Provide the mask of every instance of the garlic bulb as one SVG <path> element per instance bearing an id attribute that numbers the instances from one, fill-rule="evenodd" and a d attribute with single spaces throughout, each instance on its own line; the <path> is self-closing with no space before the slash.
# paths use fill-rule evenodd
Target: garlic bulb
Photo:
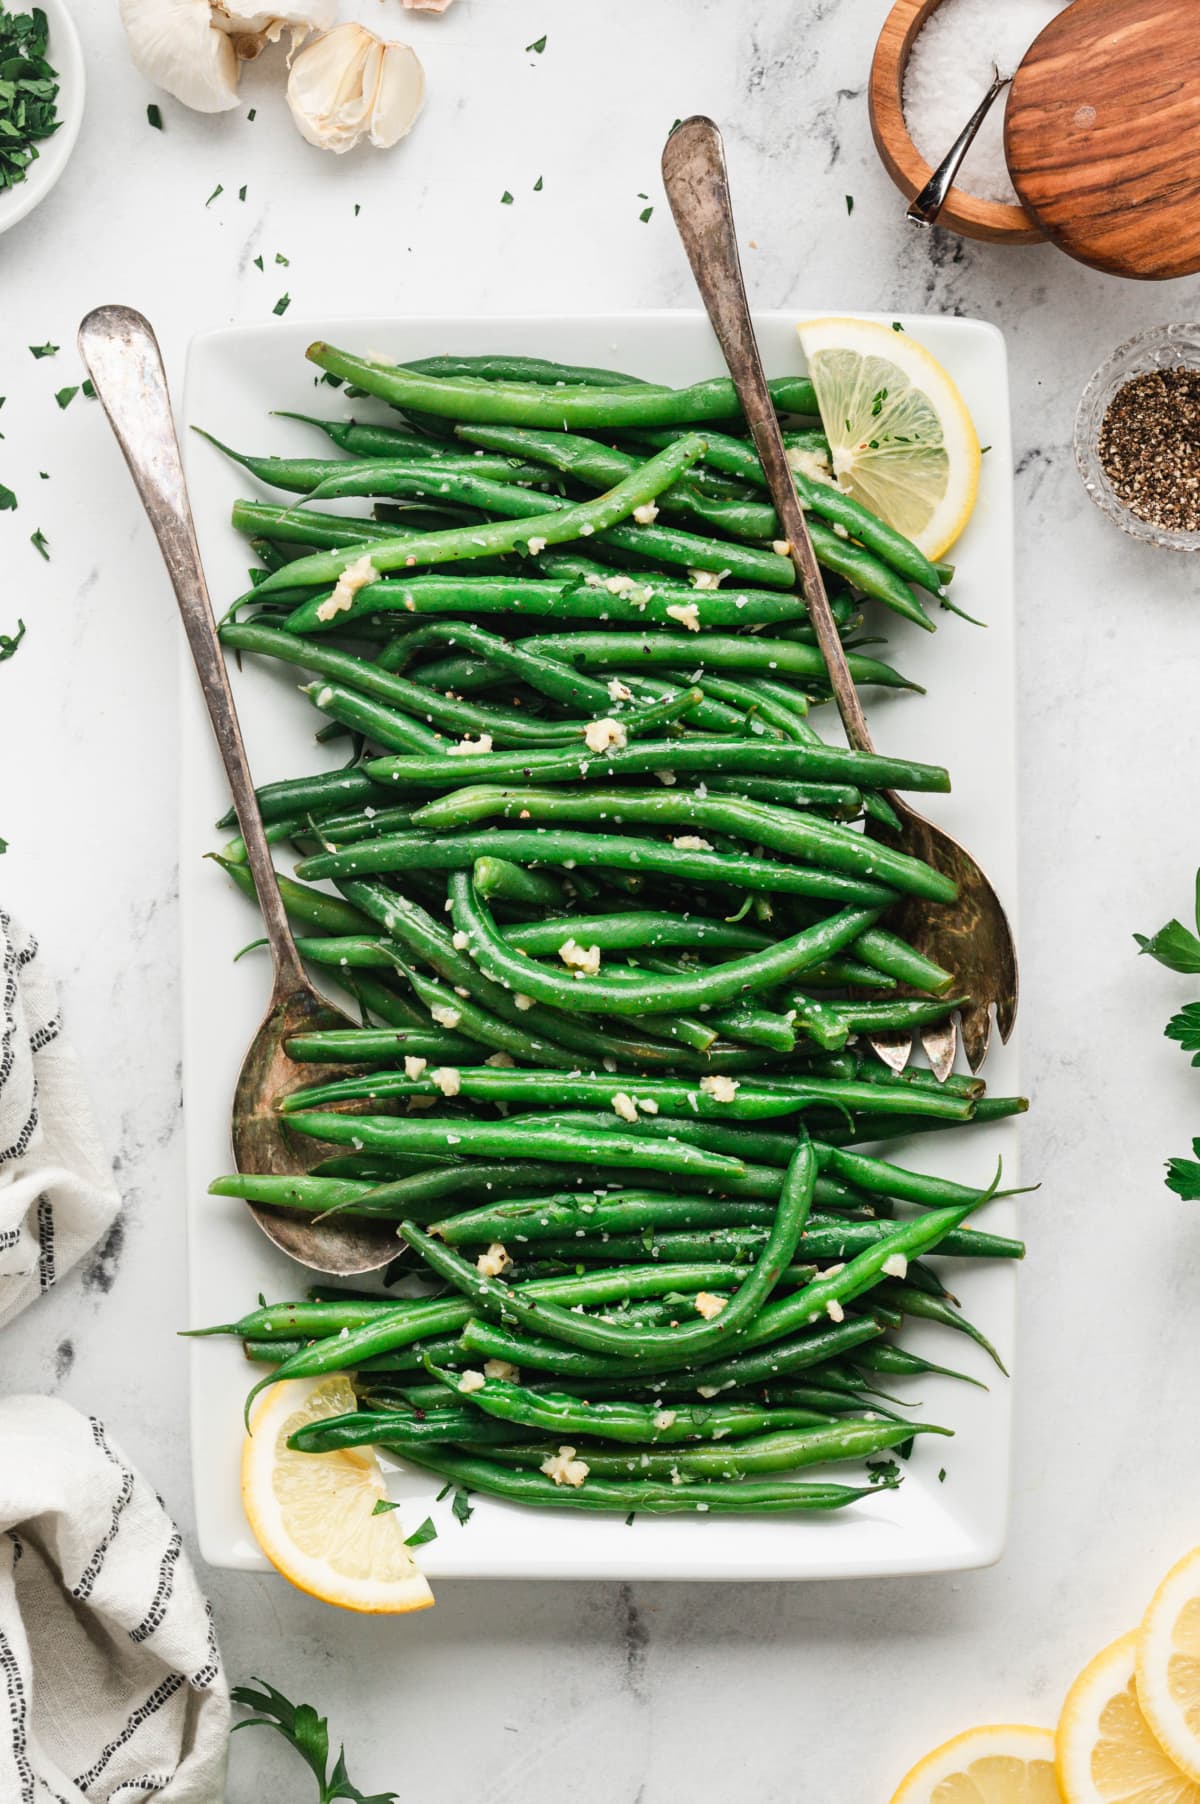
<path id="1" fill-rule="evenodd" d="M 424 98 L 424 72 L 416 53 L 407 45 L 385 41 L 358 24 L 345 22 L 303 49 L 293 60 L 286 96 L 297 127 L 310 144 L 342 154 L 366 136 L 376 148 L 388 148 L 408 134 L 420 112 Z"/>
<path id="2" fill-rule="evenodd" d="M 227 110 L 238 104 L 239 61 L 254 59 L 267 43 L 276 41 L 287 28 L 296 42 L 313 30 L 324 30 L 336 16 L 337 0 L 307 0 L 302 11 L 283 0 L 267 8 L 244 13 L 218 0 L 120 0 L 120 13 L 138 71 L 189 107 L 206 113 Z"/>

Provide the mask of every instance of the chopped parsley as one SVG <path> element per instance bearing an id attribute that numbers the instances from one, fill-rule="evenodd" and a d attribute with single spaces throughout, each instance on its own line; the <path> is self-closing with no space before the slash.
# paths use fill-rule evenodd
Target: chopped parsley
<path id="1" fill-rule="evenodd" d="M 642 223 L 648 223 L 652 216 L 654 210 L 653 206 L 647 206 L 639 213 L 639 218 Z"/>
<path id="2" fill-rule="evenodd" d="M 45 561 L 50 561 L 50 556 L 48 548 L 48 543 L 41 529 L 35 529 L 29 541 Z"/>
<path id="3" fill-rule="evenodd" d="M 425 1545 L 437 1538 L 437 1530 L 431 1518 L 427 1517 L 417 1530 L 405 1539 L 405 1545 L 412 1547 Z"/>
<path id="4" fill-rule="evenodd" d="M 223 185 L 218 183 L 208 198 L 205 203 L 206 208 L 211 206 L 212 202 L 220 196 L 224 192 Z"/>
<path id="5" fill-rule="evenodd" d="M 153 128 L 160 131 L 164 129 L 161 109 L 157 103 L 149 103 L 146 110 L 148 123 Z"/>
<path id="6" fill-rule="evenodd" d="M 356 218 L 360 215 L 361 207 L 359 203 L 354 203 L 354 215 Z"/>
<path id="7" fill-rule="evenodd" d="M 290 259 L 283 254 L 277 251 L 274 260 L 276 265 L 286 267 L 290 267 Z"/>
<path id="8" fill-rule="evenodd" d="M 398 1503 L 381 1497 L 375 1503 L 371 1513 L 372 1517 L 391 1512 L 400 1507 Z"/>
<path id="9" fill-rule="evenodd" d="M 240 202 L 245 202 L 247 193 L 247 185 L 243 185 L 238 192 L 238 198 Z"/>
<path id="10" fill-rule="evenodd" d="M 18 506 L 16 494 L 0 482 L 0 511 L 14 511 Z"/>
<path id="11" fill-rule="evenodd" d="M 57 72 L 46 58 L 49 30 L 46 14 L 36 5 L 30 12 L 8 12 L 0 2 L 0 193 L 26 180 L 29 166 L 39 157 L 38 144 L 51 137 L 58 128 L 57 100 L 59 91 Z"/>
<path id="12" fill-rule="evenodd" d="M 94 400 L 98 398 L 94 384 L 90 378 L 87 378 L 83 381 L 81 391 L 85 399 Z"/>
<path id="13" fill-rule="evenodd" d="M 945 1468 L 940 1468 L 938 1475 L 938 1483 L 944 1483 L 947 1475 Z"/>
<path id="14" fill-rule="evenodd" d="M 506 205 L 512 205 L 514 198 L 512 193 L 506 189 L 502 194 L 501 199 L 501 204 Z"/>
<path id="15" fill-rule="evenodd" d="M 845 197 L 845 203 L 848 216 L 853 214 L 855 205 L 855 201 L 853 195 L 847 194 Z"/>
<path id="16" fill-rule="evenodd" d="M 1133 935 L 1141 952 L 1150 956 L 1169 970 L 1182 975 L 1197 976 L 1200 972 L 1200 873 L 1197 872 L 1195 891 L 1196 934 L 1173 918 L 1153 936 Z M 1200 1138 L 1192 1141 L 1193 1159 L 1171 1158 L 1167 1165 L 1166 1186 L 1184 1201 L 1200 1201 Z M 1192 1054 L 1192 1067 L 1200 1067 L 1200 1001 L 1185 1005 L 1167 1024 L 1164 1034 Z"/>
<path id="17" fill-rule="evenodd" d="M 25 634 L 26 628 L 23 620 L 18 619 L 17 630 L 13 636 L 0 633 L 0 662 L 6 661 L 14 656 Z"/>
<path id="18" fill-rule="evenodd" d="M 987 455 L 992 449 L 992 445 L 981 446 L 980 455 Z"/>
<path id="19" fill-rule="evenodd" d="M 251 107 L 248 112 L 247 118 L 249 122 L 253 122 L 256 118 L 256 108 Z"/>
<path id="20" fill-rule="evenodd" d="M 631 1526 L 635 1519 L 636 1512 L 632 1511 L 625 1517 L 625 1526 Z"/>
<path id="21" fill-rule="evenodd" d="M 883 405 L 887 399 L 889 391 L 885 388 L 877 391 L 872 397 L 871 410 L 872 417 L 877 417 L 881 414 Z"/>
<path id="22" fill-rule="evenodd" d="M 28 346 L 30 353 L 35 359 L 39 360 L 56 355 L 61 347 L 48 342 L 39 346 Z"/>
<path id="23" fill-rule="evenodd" d="M 262 255 L 260 254 L 253 259 L 254 264 L 260 271 L 264 270 L 264 263 Z"/>
<path id="24" fill-rule="evenodd" d="M 461 1486 L 455 1486 L 452 1502 L 452 1511 L 460 1525 L 465 1526 L 474 1512 L 473 1507 L 469 1502 L 467 1490 Z"/>
<path id="25" fill-rule="evenodd" d="M 65 387 L 56 392 L 55 399 L 60 409 L 66 409 L 79 391 L 79 385 Z"/>
<path id="26" fill-rule="evenodd" d="M 540 174 L 533 186 L 533 192 L 542 192 L 544 184 L 543 178 Z"/>
<path id="27" fill-rule="evenodd" d="M 546 34 L 544 34 L 526 47 L 526 53 L 530 52 L 540 55 L 544 52 L 548 40 Z"/>
<path id="28" fill-rule="evenodd" d="M 895 332 L 899 333 L 904 331 L 903 325 L 898 321 L 893 321 L 891 329 Z"/>
<path id="29" fill-rule="evenodd" d="M 866 1466 L 869 1476 L 869 1481 L 872 1486 L 893 1486 L 899 1481 L 900 1469 L 896 1461 L 891 1459 L 867 1461 Z"/>
<path id="30" fill-rule="evenodd" d="M 291 298 L 289 293 L 285 293 L 276 302 L 273 309 L 273 313 L 277 316 L 281 316 L 285 314 L 291 303 Z"/>

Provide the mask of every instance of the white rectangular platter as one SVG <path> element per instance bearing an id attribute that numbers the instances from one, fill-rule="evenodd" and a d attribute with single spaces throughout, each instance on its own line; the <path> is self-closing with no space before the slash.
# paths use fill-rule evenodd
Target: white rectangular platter
<path id="1" fill-rule="evenodd" d="M 641 1516 L 629 1527 L 620 1516 L 529 1510 L 479 1497 L 468 1525 L 459 1525 L 429 1475 L 396 1470 L 389 1481 L 410 1529 L 431 1513 L 439 1536 L 420 1553 L 430 1577 L 754 1580 L 932 1573 L 992 1563 L 1003 1551 L 1010 1484 L 1011 1388 L 968 1340 L 936 1327 L 908 1327 L 906 1344 L 987 1381 L 987 1391 L 936 1378 L 912 1387 L 925 1419 L 953 1426 L 955 1439 L 921 1438 L 898 1491 L 882 1493 L 832 1517 Z M 1011 448 L 1005 343 L 991 325 L 953 318 L 909 317 L 900 320 L 955 376 L 988 451 L 976 513 L 956 550 L 955 595 L 986 631 L 942 612 L 932 636 L 877 610 L 892 660 L 928 688 L 926 696 L 876 692 L 868 704 L 879 748 L 951 766 L 953 794 L 929 799 L 931 812 L 975 852 L 1014 911 L 1017 837 Z M 213 824 L 227 807 L 227 790 L 189 663 L 181 674 L 184 1063 L 192 1326 L 228 1321 L 253 1306 L 260 1291 L 274 1301 L 302 1294 L 311 1277 L 274 1250 L 240 1203 L 206 1196 L 209 1179 L 230 1168 L 229 1108 L 237 1067 L 265 1007 L 269 977 L 263 953 L 232 963 L 235 952 L 260 933 L 256 912 L 203 855 L 222 840 Z M 627 370 L 675 385 L 723 372 L 718 348 L 701 313 L 662 312 L 592 317 L 282 321 L 215 332 L 193 342 L 188 366 L 185 417 L 241 451 L 326 455 L 313 429 L 269 416 L 277 408 L 327 415 L 346 411 L 335 390 L 315 386 L 304 348 L 315 337 L 400 360 L 438 353 L 524 353 Z M 264 1569 L 239 1501 L 242 1402 L 254 1376 L 235 1340 L 193 1343 L 192 1432 L 198 1525 L 203 1556 L 221 1567 Z M 249 661 L 233 680 L 253 769 L 260 783 L 343 762 L 343 748 L 313 745 L 315 716 L 294 693 L 298 674 Z M 199 536 L 217 613 L 245 589 L 250 553 L 228 522 L 232 500 L 260 489 L 192 434 L 187 458 Z M 985 1184 L 1002 1156 L 1006 1182 L 1017 1182 L 1017 1124 L 1009 1121 L 892 1144 L 888 1155 L 969 1182 Z M 1012 1364 L 1017 1271 L 1006 1263 L 956 1264 L 954 1291 Z M 803 369 L 793 314 L 764 313 L 757 323 L 769 373 Z M 996 1095 L 1018 1089 L 1018 1046 L 993 1049 L 985 1073 Z M 1015 1205 L 1001 1200 L 986 1211 L 993 1232 L 1015 1232 Z M 834 734 L 831 711 L 823 712 L 822 731 Z"/>

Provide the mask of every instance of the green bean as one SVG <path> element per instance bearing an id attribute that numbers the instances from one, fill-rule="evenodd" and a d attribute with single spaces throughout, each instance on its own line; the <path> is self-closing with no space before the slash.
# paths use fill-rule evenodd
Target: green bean
<path id="1" fill-rule="evenodd" d="M 601 532 L 653 500 L 701 455 L 704 440 L 693 435 L 643 465 L 635 475 L 596 499 L 525 519 L 394 539 L 372 532 L 362 545 L 316 553 L 268 576 L 255 592 L 260 600 L 274 589 L 336 581 L 342 572 L 366 554 L 378 572 L 439 564 L 510 551 L 537 538 L 544 544 L 560 543 Z"/>
<path id="2" fill-rule="evenodd" d="M 532 907 L 561 907 L 564 897 L 563 884 L 545 872 L 528 870 L 508 860 L 488 856 L 477 860 L 474 868 L 477 886 L 484 897 Z"/>
<path id="3" fill-rule="evenodd" d="M 656 663 L 701 672 L 706 668 L 776 671 L 823 684 L 827 681 L 823 657 L 817 647 L 788 640 L 695 632 L 657 632 L 638 635 L 586 631 L 569 634 L 536 636 L 525 642 L 525 649 L 590 669 L 628 669 Z M 847 661 L 855 683 L 923 691 L 883 662 L 850 654 Z"/>
<path id="4" fill-rule="evenodd" d="M 295 1062 L 355 1064 L 373 1062 L 394 1063 L 397 1056 L 409 1055 L 445 1063 L 466 1063 L 480 1058 L 480 1048 L 470 1039 L 447 1032 L 437 1032 L 418 1029 L 352 1029 L 310 1030 L 294 1035 L 285 1042 L 285 1052 Z"/>
<path id="5" fill-rule="evenodd" d="M 347 768 L 262 786 L 255 791 L 264 824 L 311 815 L 317 816 L 352 805 L 377 803 L 386 792 L 356 767 Z M 236 815 L 232 808 L 216 824 L 220 829 L 236 826 Z"/>
<path id="6" fill-rule="evenodd" d="M 539 383 L 486 382 L 478 379 L 428 376 L 409 368 L 372 362 L 319 342 L 310 346 L 306 355 L 322 369 L 345 378 L 363 391 L 406 411 L 412 409 L 444 419 L 561 428 L 622 428 L 728 419 L 740 413 L 735 387 L 727 378 L 715 378 L 677 390 L 646 384 L 592 387 L 547 388 Z M 807 378 L 787 377 L 769 383 L 772 400 L 779 412 L 816 416 L 816 393 Z"/>
<path id="7" fill-rule="evenodd" d="M 491 754 L 485 771 L 489 781 L 585 782 L 606 781 L 664 770 L 673 773 L 716 770 L 724 775 L 741 774 L 855 783 L 863 786 L 942 792 L 949 790 L 948 774 L 940 767 L 870 754 L 857 753 L 838 746 L 696 737 L 656 742 L 640 741 L 614 753 L 588 758 L 547 750 Z M 460 785 L 464 771 L 458 759 L 429 755 L 370 760 L 365 767 L 367 775 L 380 784 L 393 782 L 421 787 L 447 787 Z"/>
<path id="8" fill-rule="evenodd" d="M 486 1419 L 466 1409 L 443 1409 L 426 1412 L 350 1413 L 306 1425 L 289 1437 L 288 1446 L 295 1451 L 322 1453 L 385 1441 L 398 1451 L 414 1444 L 451 1444 L 469 1439 L 478 1443 L 506 1443 L 517 1438 L 512 1428 Z"/>
<path id="9" fill-rule="evenodd" d="M 523 1120 L 517 1133 L 504 1121 L 491 1122 L 465 1118 L 343 1116 L 314 1111 L 288 1114 L 289 1125 L 299 1133 L 336 1144 L 383 1151 L 439 1153 L 454 1149 L 461 1158 L 529 1154 L 535 1148 L 552 1160 L 573 1160 L 615 1168 L 628 1167 L 737 1176 L 742 1169 L 739 1161 L 699 1150 L 670 1139 L 648 1144 L 623 1133 L 603 1133 L 535 1120 Z"/>
<path id="10" fill-rule="evenodd" d="M 456 1018 L 456 1024 L 472 1039 L 481 1044 L 523 1059 L 537 1067 L 569 1068 L 575 1060 L 571 1052 L 490 1013 L 468 997 L 460 997 L 454 990 L 407 968 L 408 979 L 419 999 L 430 1012 L 435 1021 Z M 421 1094 L 438 1094 L 437 1086 L 432 1084 Z M 336 1086 L 320 1086 L 323 1091 L 332 1091 Z"/>
<path id="11" fill-rule="evenodd" d="M 452 450 L 439 450 L 436 456 L 418 453 L 412 466 L 405 463 L 408 453 L 403 441 L 374 456 L 368 455 L 351 462 L 340 459 L 306 459 L 251 455 L 237 452 L 200 427 L 192 429 L 231 460 L 267 484 L 292 492 L 323 497 L 392 494 L 394 489 L 353 486 L 357 480 L 378 480 L 380 473 L 394 469 L 423 471 L 425 483 L 434 484 L 444 472 L 510 480 L 545 480 L 545 471 L 538 462 L 524 463 L 510 457 L 476 458 Z M 337 486 L 344 479 L 351 487 Z"/>
<path id="12" fill-rule="evenodd" d="M 580 945 L 598 945 L 603 951 L 670 946 L 722 950 L 764 950 L 772 943 L 757 931 L 692 914 L 685 916 L 644 911 L 573 916 L 503 928 L 503 937 L 514 950 L 533 956 L 555 954 L 566 938 L 574 937 Z"/>
<path id="13" fill-rule="evenodd" d="M 276 871 L 276 878 L 289 920 L 301 925 L 318 927 L 325 932 L 337 934 L 355 934 L 372 929 L 370 918 L 348 903 L 310 886 L 299 883 Z M 207 855 L 226 872 L 240 889 L 252 899 L 256 899 L 253 879 L 247 865 L 232 861 L 216 853 Z"/>
<path id="14" fill-rule="evenodd" d="M 677 1483 L 682 1479 L 722 1478 L 736 1481 L 750 1474 L 795 1470 L 812 1465 L 859 1461 L 910 1441 L 916 1433 L 953 1433 L 930 1425 L 851 1418 L 838 1423 L 787 1432 L 769 1432 L 750 1439 L 718 1444 L 690 1445 L 668 1450 L 631 1446 L 619 1451 L 590 1445 L 578 1450 L 588 1466 L 589 1478 L 629 1478 Z M 557 1445 L 491 1444 L 500 1438 L 494 1435 L 479 1444 L 479 1452 L 507 1465 L 537 1468 L 557 1451 Z"/>
<path id="15" fill-rule="evenodd" d="M 957 1380 L 982 1389 L 989 1388 L 980 1380 L 947 1367 L 935 1364 L 893 1343 L 879 1342 L 859 1350 L 856 1356 L 859 1366 L 865 1367 L 869 1377 L 877 1373 L 904 1376 L 938 1375 Z"/>
<path id="16" fill-rule="evenodd" d="M 528 356 L 486 354 L 473 356 L 437 355 L 404 363 L 400 367 L 418 374 L 439 377 L 473 377 L 488 381 L 599 386 L 607 388 L 644 385 L 642 378 L 603 368 L 575 365 Z"/>
<path id="17" fill-rule="evenodd" d="M 950 1305 L 911 1285 L 900 1282 L 889 1282 L 883 1288 L 887 1302 L 897 1306 L 907 1315 L 935 1322 L 965 1334 L 985 1351 L 1004 1375 L 1008 1375 L 1006 1366 L 990 1340 L 975 1326 Z"/>
<path id="18" fill-rule="evenodd" d="M 250 535 L 264 533 L 282 543 L 322 549 L 334 549 L 359 545 L 365 538 L 398 541 L 414 536 L 402 526 L 380 521 L 368 521 L 304 506 L 289 507 L 241 498 L 232 505 L 231 522 L 235 529 Z M 307 550 L 272 574 L 288 579 L 310 556 Z M 298 601 L 306 589 L 316 586 L 314 580 L 303 578 L 293 585 L 299 592 Z M 246 599 L 259 602 L 264 585 L 259 583 Z M 337 581 L 335 573 L 316 580 L 328 584 Z M 276 590 L 286 592 L 289 584 L 276 584 Z M 277 591 L 274 599 L 281 600 L 284 596 Z"/>
<path id="19" fill-rule="evenodd" d="M 896 898 L 886 885 L 825 868 L 794 865 L 747 855 L 698 850 L 617 834 L 559 829 L 492 829 L 441 836 L 419 832 L 390 835 L 306 858 L 296 868 L 301 878 L 337 878 L 415 870 L 445 870 L 463 876 L 480 856 L 499 856 L 514 862 L 565 867 L 600 865 L 696 882 L 734 883 L 743 888 L 823 899 L 855 910 L 881 912 Z M 597 979 L 588 984 L 589 993 L 598 993 L 603 984 Z M 325 703 L 329 712 L 341 704 L 337 699 Z"/>
<path id="20" fill-rule="evenodd" d="M 339 448 L 356 457 L 423 457 L 435 462 L 454 450 L 444 442 L 432 440 L 410 430 L 352 420 L 328 420 L 280 409 L 276 416 L 311 425 L 324 432 Z"/>
<path id="21" fill-rule="evenodd" d="M 783 854 L 890 885 L 894 889 L 940 901 L 952 901 L 958 892 L 954 881 L 917 859 L 896 851 L 847 828 L 790 810 L 718 796 L 701 797 L 689 790 L 547 790 L 475 785 L 423 804 L 412 816 L 417 831 L 441 832 L 495 817 L 589 823 L 672 825 L 724 833 Z"/>
<path id="22" fill-rule="evenodd" d="M 394 751 L 425 751 L 438 755 L 444 748 L 444 741 L 417 721 L 339 684 L 322 680 L 301 686 L 301 690 L 321 712 L 362 735 L 373 744 Z"/>
<path id="23" fill-rule="evenodd" d="M 876 1492 L 872 1488 L 798 1482 L 700 1479 L 687 1484 L 612 1481 L 591 1478 L 579 1487 L 560 1486 L 538 1473 L 510 1470 L 494 1462 L 461 1454 L 435 1453 L 423 1446 L 403 1454 L 409 1461 L 473 1491 L 539 1507 L 596 1510 L 628 1515 L 694 1512 L 754 1514 L 840 1509 Z"/>

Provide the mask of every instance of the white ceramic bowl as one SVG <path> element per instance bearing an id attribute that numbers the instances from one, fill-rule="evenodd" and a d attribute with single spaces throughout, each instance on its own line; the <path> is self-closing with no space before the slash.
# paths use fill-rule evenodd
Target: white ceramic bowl
<path id="1" fill-rule="evenodd" d="M 25 180 L 0 193 L 0 235 L 28 215 L 55 186 L 74 149 L 83 115 L 85 98 L 85 77 L 83 55 L 74 23 L 64 0 L 37 0 L 49 22 L 48 59 L 58 74 L 60 86 L 57 107 L 61 122 L 57 131 L 40 145 L 38 158 L 30 164 Z"/>

